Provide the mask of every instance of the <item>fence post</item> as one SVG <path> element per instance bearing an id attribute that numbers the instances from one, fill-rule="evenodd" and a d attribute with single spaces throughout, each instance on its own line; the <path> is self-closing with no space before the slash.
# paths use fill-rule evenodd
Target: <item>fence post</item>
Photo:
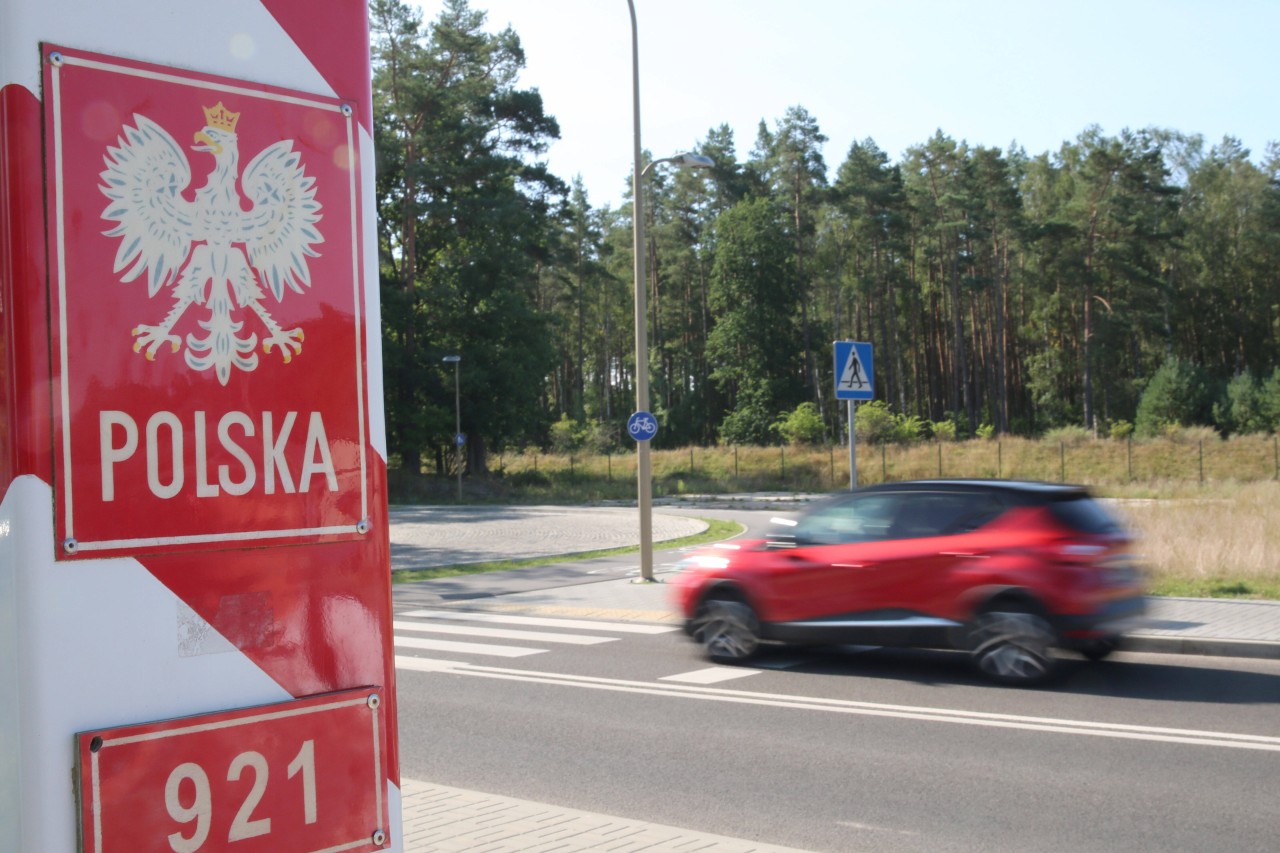
<path id="1" fill-rule="evenodd" d="M 607 476 L 608 482 L 612 483 L 612 474 L 611 455 L 611 451 L 606 451 L 607 465 Z"/>
<path id="2" fill-rule="evenodd" d="M 1127 463 L 1128 479 L 1131 483 L 1133 479 L 1132 466 L 1132 446 L 1133 442 L 1131 433 L 1127 438 Z"/>
<path id="3" fill-rule="evenodd" d="M 785 445 L 780 445 L 780 478 L 785 482 Z"/>
<path id="4" fill-rule="evenodd" d="M 1065 442 L 1060 441 L 1060 482 L 1065 483 L 1066 479 L 1065 474 Z"/>
<path id="5" fill-rule="evenodd" d="M 938 439 L 937 444 L 938 468 L 938 476 L 940 479 L 943 475 L 942 444 L 942 441 Z"/>
<path id="6" fill-rule="evenodd" d="M 997 478 L 1002 478 L 1002 442 L 997 439 Z"/>
<path id="7" fill-rule="evenodd" d="M 834 479 L 835 475 L 834 468 L 834 446 L 830 444 L 828 445 L 829 451 L 829 478 L 831 486 L 834 490 Z"/>
<path id="8" fill-rule="evenodd" d="M 734 455 L 734 474 L 735 486 L 739 478 L 739 470 L 738 447 L 735 445 L 733 449 Z"/>
<path id="9" fill-rule="evenodd" d="M 694 448 L 691 444 L 689 449 L 690 459 L 690 476 L 692 477 L 695 471 L 694 454 Z"/>
<path id="10" fill-rule="evenodd" d="M 575 476 L 575 465 L 574 458 L 572 452 L 569 455 L 570 479 L 572 480 Z"/>

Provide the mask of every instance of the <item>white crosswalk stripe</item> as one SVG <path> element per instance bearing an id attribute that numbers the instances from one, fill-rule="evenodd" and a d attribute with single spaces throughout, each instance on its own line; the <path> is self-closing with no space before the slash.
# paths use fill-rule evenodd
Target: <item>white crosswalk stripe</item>
<path id="1" fill-rule="evenodd" d="M 537 642 L 579 645 L 594 645 L 617 641 L 616 637 L 589 636 L 549 632 L 540 632 L 454 625 L 421 623 L 396 620 L 393 624 L 393 631 L 411 631 L 415 632 L 471 636 L 515 640 L 531 640 Z"/>
<path id="2" fill-rule="evenodd" d="M 416 610 L 398 614 L 393 622 L 394 644 L 399 650 L 467 656 L 521 657 L 545 653 L 549 645 L 593 646 L 615 642 L 621 637 L 606 634 L 660 634 L 678 630 L 671 626 L 618 622 L 550 618 L 479 612 L 442 610 Z M 396 655 L 396 668 L 421 671 L 438 671 L 443 662 L 435 658 L 417 655 Z M 527 645 L 484 642 L 488 640 L 504 640 Z M 530 630 L 543 628 L 560 630 Z"/>
<path id="3" fill-rule="evenodd" d="M 537 627 L 555 627 L 564 629 L 606 631 L 614 633 L 657 634 L 673 632 L 679 630 L 677 626 L 636 623 L 538 617 L 482 612 L 435 610 L 416 610 L 398 614 L 402 616 L 436 620 L 496 623 Z"/>
<path id="4" fill-rule="evenodd" d="M 512 658 L 544 653 L 546 649 L 538 649 L 489 644 L 474 643 L 395 636 L 394 645 L 399 647 L 433 651 L 442 651 L 460 654 L 476 654 Z"/>

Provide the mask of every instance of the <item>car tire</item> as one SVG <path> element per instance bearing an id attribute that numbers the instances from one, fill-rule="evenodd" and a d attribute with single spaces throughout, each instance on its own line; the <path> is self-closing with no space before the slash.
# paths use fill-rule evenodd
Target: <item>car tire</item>
<path id="1" fill-rule="evenodd" d="M 1090 661 L 1095 662 L 1102 661 L 1119 648 L 1121 641 L 1121 637 L 1117 635 L 1109 635 L 1086 642 L 1078 647 L 1080 654 Z"/>
<path id="2" fill-rule="evenodd" d="M 970 655 L 976 667 L 984 676 L 998 683 L 1027 686 L 1042 683 L 1050 678 L 1056 668 L 1053 652 L 1056 636 L 1046 619 L 1026 606 L 998 603 L 978 613 L 969 625 L 968 644 Z"/>
<path id="3" fill-rule="evenodd" d="M 708 598 L 700 605 L 694 625 L 694 637 L 703 647 L 708 658 L 713 662 L 725 664 L 735 664 L 747 661 L 757 653 L 760 643 L 760 623 L 752 607 L 740 598 L 721 595 Z"/>

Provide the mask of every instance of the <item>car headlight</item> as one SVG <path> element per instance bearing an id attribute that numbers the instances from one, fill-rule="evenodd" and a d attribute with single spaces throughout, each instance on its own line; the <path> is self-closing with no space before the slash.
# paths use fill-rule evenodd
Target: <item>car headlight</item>
<path id="1" fill-rule="evenodd" d="M 691 569 L 710 569 L 715 570 L 727 568 L 729 564 L 728 558 L 712 555 L 693 555 L 682 559 L 675 564 L 674 571 L 679 572 Z"/>

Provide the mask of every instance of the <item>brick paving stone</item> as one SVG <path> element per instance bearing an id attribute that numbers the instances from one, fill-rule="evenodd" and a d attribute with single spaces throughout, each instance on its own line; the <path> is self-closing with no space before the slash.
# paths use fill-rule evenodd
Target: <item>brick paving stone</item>
<path id="1" fill-rule="evenodd" d="M 693 831 L 641 821 L 609 816 L 405 779 L 402 784 L 405 853 L 515 853 L 605 853 L 772 853 L 804 853 L 795 849 Z"/>

